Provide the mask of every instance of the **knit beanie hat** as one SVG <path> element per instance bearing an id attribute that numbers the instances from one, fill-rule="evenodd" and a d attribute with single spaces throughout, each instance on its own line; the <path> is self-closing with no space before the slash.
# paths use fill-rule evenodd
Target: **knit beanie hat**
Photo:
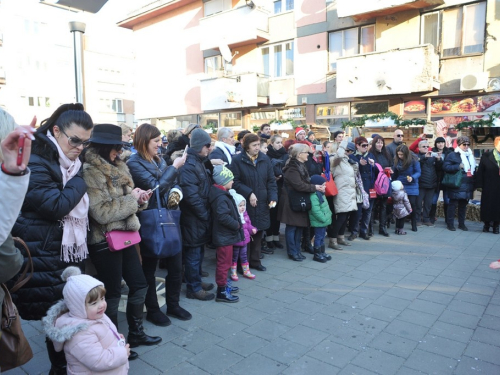
<path id="1" fill-rule="evenodd" d="M 356 149 L 355 144 L 352 142 L 348 142 L 346 148 L 346 150 L 355 151 Z"/>
<path id="2" fill-rule="evenodd" d="M 403 189 L 403 185 L 401 181 L 397 180 L 391 182 L 391 187 L 393 191 L 398 191 Z"/>
<path id="3" fill-rule="evenodd" d="M 222 186 L 226 185 L 228 183 L 234 179 L 234 176 L 232 172 L 226 167 L 222 165 L 215 165 L 213 171 L 213 179 L 216 184 Z"/>
<path id="4" fill-rule="evenodd" d="M 437 137 L 434 142 L 435 143 L 443 142 L 444 143 L 446 142 L 444 138 L 442 137 Z"/>
<path id="5" fill-rule="evenodd" d="M 297 137 L 298 134 L 302 132 L 305 134 L 306 133 L 304 129 L 301 127 L 297 127 L 295 130 L 295 136 Z"/>
<path id="6" fill-rule="evenodd" d="M 470 143 L 470 141 L 468 137 L 466 136 L 461 136 L 459 137 L 458 137 L 457 141 L 457 145 L 460 146 L 462 144 L 466 143 Z"/>
<path id="7" fill-rule="evenodd" d="M 83 275 L 78 267 L 70 266 L 64 270 L 61 276 L 62 280 L 66 282 L 63 291 L 64 300 L 71 314 L 76 317 L 84 319 L 87 319 L 86 306 L 85 301 L 89 291 L 98 286 L 104 286 L 104 284 L 98 280 L 88 275 Z"/>
<path id="8" fill-rule="evenodd" d="M 312 131 L 309 131 L 307 134 L 308 139 L 311 135 L 315 135 L 316 134 Z"/>
<path id="9" fill-rule="evenodd" d="M 191 133 L 190 144 L 190 148 L 191 148 L 198 153 L 200 152 L 205 145 L 210 144 L 212 140 L 206 131 L 200 128 L 195 128 Z"/>
<path id="10" fill-rule="evenodd" d="M 240 216 L 241 223 L 244 224 L 245 224 L 244 213 L 240 213 L 239 210 L 239 204 L 244 201 L 245 205 L 245 209 L 246 211 L 246 201 L 244 197 L 236 192 L 234 189 L 230 189 L 229 192 L 234 200 Z"/>
<path id="11" fill-rule="evenodd" d="M 311 184 L 316 185 L 321 185 L 326 182 L 326 179 L 323 177 L 319 175 L 313 175 L 310 180 Z"/>

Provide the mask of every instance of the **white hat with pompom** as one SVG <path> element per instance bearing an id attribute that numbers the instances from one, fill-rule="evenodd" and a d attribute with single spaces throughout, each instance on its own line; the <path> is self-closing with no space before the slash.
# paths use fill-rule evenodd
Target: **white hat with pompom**
<path id="1" fill-rule="evenodd" d="M 78 267 L 70 266 L 64 270 L 61 276 L 62 280 L 66 282 L 63 291 L 64 300 L 69 310 L 71 315 L 81 318 L 87 319 L 85 304 L 86 297 L 90 290 L 98 286 L 105 286 L 102 282 L 88 275 L 83 275 Z"/>

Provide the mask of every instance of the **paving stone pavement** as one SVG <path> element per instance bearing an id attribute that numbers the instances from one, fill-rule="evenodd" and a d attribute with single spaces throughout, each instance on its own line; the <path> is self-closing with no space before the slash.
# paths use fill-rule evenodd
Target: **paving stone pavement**
<path id="1" fill-rule="evenodd" d="M 240 289 L 240 302 L 233 304 L 189 300 L 185 298 L 184 285 L 180 304 L 194 315 L 192 321 L 173 320 L 170 327 L 155 327 L 145 320 L 144 325 L 148 334 L 161 336 L 163 340 L 159 346 L 135 348 L 141 357 L 130 363 L 130 374 L 311 374 L 315 373 L 368 375 L 373 374 L 500 374 L 500 272 L 488 268 L 489 263 L 500 258 L 500 236 L 482 232 L 480 223 L 467 223 L 469 232 L 447 231 L 441 219 L 434 228 L 420 227 L 418 233 L 410 232 L 405 236 L 392 235 L 388 238 L 377 235 L 368 241 L 358 239 L 342 251 L 329 251 L 334 259 L 323 264 L 308 259 L 301 263 L 288 260 L 285 250 L 278 250 L 263 259 L 267 272 L 256 271 L 256 280 L 241 279 L 236 284 Z M 34 350 L 34 358 L 23 367 L 4 373 L 8 375 L 26 374 L 47 374 L 50 367 L 39 322 L 23 322 L 23 328 Z M 207 248 L 204 269 L 211 274 L 207 281 L 214 282 L 215 258 L 214 251 Z M 127 334 L 124 314 L 120 313 L 120 331 Z"/>

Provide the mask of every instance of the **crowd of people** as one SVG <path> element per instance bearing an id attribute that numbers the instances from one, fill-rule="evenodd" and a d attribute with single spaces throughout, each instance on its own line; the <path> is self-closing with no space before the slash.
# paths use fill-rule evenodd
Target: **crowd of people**
<path id="1" fill-rule="evenodd" d="M 435 226 L 438 198 L 443 200 L 447 230 L 455 231 L 455 212 L 458 211 L 458 228 L 467 232 L 465 221 L 467 204 L 476 188 L 482 190 L 481 218 L 484 232 L 499 233 L 500 137 L 495 138 L 494 149 L 484 153 L 477 167 L 468 136 L 459 137 L 457 149 L 447 149 L 443 138 L 437 138 L 431 150 L 425 134 L 408 147 L 404 142 L 402 129 L 395 129 L 393 142 L 387 145 L 381 136 L 349 138 L 340 130 L 321 143 L 311 131 L 297 127 L 291 140 L 272 133 L 269 124 L 262 125 L 258 135 L 245 130 L 235 135 L 231 128 L 219 128 L 216 142 L 198 124 L 192 124 L 183 130 L 172 130 L 165 136 L 152 124 L 137 126 L 130 144 L 133 129 L 125 125 L 95 124 L 81 104 L 64 104 L 35 130 L 32 126 L 19 127 L 7 113 L 0 110 L 3 159 L 0 186 L 16 194 L 15 204 L 1 202 L 7 217 L 0 225 L 0 282 L 14 282 L 28 255 L 15 248 L 12 237 L 20 237 L 26 242 L 34 263 L 34 274 L 30 281 L 12 296 L 23 319 L 43 320 L 47 335 L 46 344 L 53 374 L 100 371 L 127 373 L 129 361 L 139 356 L 129 348 L 160 343 L 162 338 L 147 335 L 142 324 L 144 306 L 147 320 L 158 326 L 170 326 L 170 317 L 182 320 L 192 319 L 192 315 L 180 305 L 181 285 L 186 282 L 186 297 L 203 301 L 238 302 L 238 275 L 254 280 L 265 269 L 263 258 L 285 247 L 289 260 L 302 262 L 310 252 L 314 261 L 325 263 L 332 259 L 330 250 L 341 251 L 358 238 L 367 241 L 374 237 L 374 226 L 378 223 L 378 234 L 387 238 L 392 224 L 396 235 L 405 235 L 404 225 L 407 220 L 415 233 L 421 225 Z M 159 206 L 181 211 L 182 250 L 160 259 L 151 256 L 138 246 L 131 245 L 119 251 L 111 251 L 105 235 L 112 231 L 138 231 L 141 226 L 141 213 Z M 203 269 L 205 247 L 216 248 L 215 285 L 202 280 L 210 275 Z M 118 310 L 124 282 L 127 287 L 126 322 L 128 326 L 128 338 L 119 334 Z M 166 270 L 165 285 L 166 310 L 162 311 L 158 302 L 155 277 L 158 267 Z M 446 175 L 458 176 L 459 183 L 452 186 L 441 183 Z M 22 161 L 18 163 L 18 141 L 25 138 Z M 280 236 L 280 225 L 285 224 L 284 244 Z"/>

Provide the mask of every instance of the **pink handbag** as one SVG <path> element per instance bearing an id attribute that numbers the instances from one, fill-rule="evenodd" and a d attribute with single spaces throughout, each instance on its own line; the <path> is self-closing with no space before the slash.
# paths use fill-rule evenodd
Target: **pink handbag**
<path id="1" fill-rule="evenodd" d="M 113 230 L 105 233 L 106 239 L 109 246 L 110 251 L 119 251 L 136 244 L 140 243 L 141 239 L 140 235 L 138 231 L 127 231 Z"/>

